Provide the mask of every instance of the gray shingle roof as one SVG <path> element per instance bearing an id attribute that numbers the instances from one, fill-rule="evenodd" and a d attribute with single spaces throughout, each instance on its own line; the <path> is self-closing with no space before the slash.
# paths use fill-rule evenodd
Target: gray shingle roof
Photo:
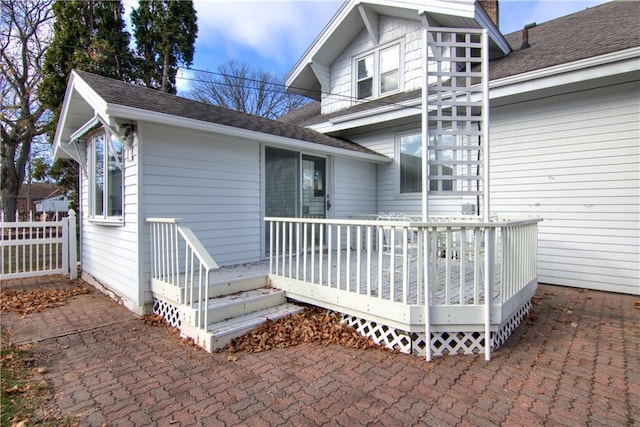
<path id="1" fill-rule="evenodd" d="M 518 31 L 505 36 L 514 50 L 508 56 L 492 61 L 490 65 L 490 74 L 492 80 L 593 57 L 640 46 L 640 1 L 612 1 L 541 24 L 528 30 L 530 47 L 522 50 L 522 31 Z"/>
<path id="2" fill-rule="evenodd" d="M 640 2 L 617 0 L 597 6 L 541 24 L 529 30 L 529 48 L 521 50 L 522 40 L 522 31 L 518 31 L 505 36 L 514 50 L 508 55 L 490 62 L 490 79 L 494 80 L 566 63 L 640 46 Z M 324 122 L 332 118 L 379 107 L 377 103 L 363 103 L 331 114 L 321 115 L 319 102 L 315 101 L 279 119 L 285 122 L 294 122 L 301 125 L 310 125 Z M 379 100 L 389 103 L 393 103 L 420 98 L 421 89 L 385 97 Z"/>
<path id="3" fill-rule="evenodd" d="M 129 107 L 222 125 L 323 145 L 368 154 L 382 155 L 350 141 L 325 135 L 321 133 L 298 125 L 276 121 L 184 98 L 156 90 L 78 70 L 74 70 L 78 75 L 85 82 L 107 103 Z"/>

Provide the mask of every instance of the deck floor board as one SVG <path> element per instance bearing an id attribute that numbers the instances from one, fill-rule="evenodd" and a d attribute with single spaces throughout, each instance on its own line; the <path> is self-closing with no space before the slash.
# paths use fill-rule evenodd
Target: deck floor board
<path id="1" fill-rule="evenodd" d="M 372 252 L 370 259 L 371 263 L 367 268 L 369 258 L 362 252 L 358 268 L 358 258 L 353 250 L 348 257 L 347 250 L 342 250 L 338 261 L 337 251 L 331 253 L 331 275 L 329 280 L 327 265 L 330 258 L 326 252 L 322 256 L 322 285 L 365 295 L 377 296 L 381 293 L 383 299 L 389 300 L 392 293 L 394 302 L 404 302 L 403 274 L 402 263 L 396 262 L 392 276 L 390 267 L 391 261 L 389 255 L 382 255 L 382 281 L 380 282 L 379 257 L 377 252 Z M 462 304 L 484 304 L 484 280 L 482 268 L 478 270 L 478 279 L 474 280 L 474 263 L 453 259 L 437 258 L 437 287 L 434 292 L 435 303 L 439 305 L 459 305 L 461 291 L 463 295 Z M 248 277 L 253 277 L 269 273 L 269 260 L 254 263 L 224 267 L 213 273 L 211 283 L 222 283 Z M 304 255 L 301 254 L 297 260 L 296 256 L 280 258 L 277 268 L 273 266 L 273 273 L 288 277 L 291 265 L 291 278 L 308 281 L 311 279 L 312 256 L 307 254 L 305 270 Z M 417 260 L 414 256 L 407 264 L 407 287 L 406 304 L 424 304 L 424 297 L 418 295 L 417 282 Z M 320 287 L 320 256 L 316 253 L 313 258 L 315 269 L 314 282 Z M 494 273 L 495 284 L 500 284 L 500 265 L 497 264 Z M 500 298 L 499 286 L 494 286 L 493 297 L 494 301 Z M 450 286 L 446 286 L 446 277 L 449 277 Z M 459 280 L 464 269 L 464 281 Z M 360 272 L 360 283 L 357 282 L 359 268 Z M 338 280 L 338 263 L 340 267 L 340 275 Z"/>

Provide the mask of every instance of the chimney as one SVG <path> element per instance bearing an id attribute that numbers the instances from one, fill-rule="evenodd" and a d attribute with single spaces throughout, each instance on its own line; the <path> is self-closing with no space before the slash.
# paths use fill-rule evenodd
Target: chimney
<path id="1" fill-rule="evenodd" d="M 522 33 L 522 42 L 521 49 L 526 49 L 530 47 L 528 34 L 528 30 L 537 26 L 538 25 L 534 22 L 524 26 Z"/>
<path id="2" fill-rule="evenodd" d="M 478 0 L 478 2 L 482 7 L 497 27 L 499 27 L 499 9 L 498 0 Z"/>

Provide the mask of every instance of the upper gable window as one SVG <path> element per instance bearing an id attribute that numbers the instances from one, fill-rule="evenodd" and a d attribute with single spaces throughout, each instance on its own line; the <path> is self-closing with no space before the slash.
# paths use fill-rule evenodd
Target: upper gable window
<path id="1" fill-rule="evenodd" d="M 354 96 L 358 99 L 374 98 L 388 94 L 399 90 L 401 85 L 401 72 L 400 68 L 401 60 L 401 43 L 382 46 L 355 59 L 354 65 L 355 71 L 355 92 Z"/>
<path id="2" fill-rule="evenodd" d="M 395 91 L 399 89 L 399 75 L 400 53 L 400 48 L 398 44 L 380 51 L 380 95 Z"/>
<path id="3" fill-rule="evenodd" d="M 370 98 L 373 94 L 374 66 L 374 55 L 368 55 L 363 58 L 357 60 L 357 99 Z"/>

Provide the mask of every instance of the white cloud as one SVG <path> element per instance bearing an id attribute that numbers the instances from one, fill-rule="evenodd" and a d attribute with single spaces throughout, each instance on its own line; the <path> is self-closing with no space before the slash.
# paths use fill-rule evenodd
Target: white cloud
<path id="1" fill-rule="evenodd" d="M 190 71 L 183 68 L 180 68 L 177 73 L 176 78 L 176 88 L 178 95 L 182 96 L 186 96 L 190 90 L 191 81 L 194 77 L 193 72 Z"/>
<path id="2" fill-rule="evenodd" d="M 197 0 L 194 2 L 198 15 L 198 34 L 197 49 L 224 51 L 231 59 L 238 50 L 250 49 L 263 58 L 278 63 L 290 63 L 292 55 L 297 57 L 305 50 L 342 3 L 330 1 L 242 1 Z"/>

